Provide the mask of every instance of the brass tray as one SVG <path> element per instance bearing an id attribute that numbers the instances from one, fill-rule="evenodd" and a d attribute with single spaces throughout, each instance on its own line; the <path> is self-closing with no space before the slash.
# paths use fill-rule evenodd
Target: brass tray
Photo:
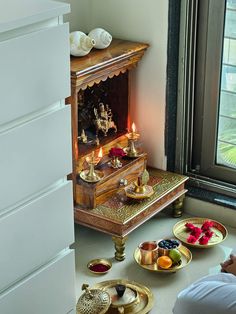
<path id="1" fill-rule="evenodd" d="M 134 253 L 134 258 L 137 263 L 143 268 L 151 271 L 163 273 L 168 273 L 175 272 L 183 268 L 189 264 L 191 262 L 192 258 L 192 254 L 188 248 L 182 245 L 177 249 L 180 251 L 181 255 L 181 263 L 175 266 L 173 266 L 167 269 L 163 269 L 159 267 L 158 267 L 157 263 L 151 264 L 152 265 L 147 265 L 141 264 L 141 256 L 140 249 L 137 247 Z"/>
<path id="2" fill-rule="evenodd" d="M 173 228 L 173 232 L 176 238 L 177 238 L 182 242 L 188 245 L 189 246 L 199 248 L 209 248 L 214 246 L 220 243 L 225 240 L 228 234 L 228 232 L 226 228 L 220 223 L 214 220 L 207 218 L 203 218 L 195 217 L 193 218 L 188 218 L 181 221 L 175 224 Z M 211 229 L 214 233 L 212 237 L 209 241 L 208 244 L 204 245 L 199 244 L 198 240 L 195 244 L 189 243 L 188 244 L 187 239 L 190 233 L 185 226 L 186 223 L 191 223 L 198 227 L 201 227 L 202 225 L 206 220 L 212 221 L 214 224 L 212 228 L 211 226 Z"/>
<path id="3" fill-rule="evenodd" d="M 108 290 L 118 284 L 126 285 L 126 286 L 135 291 L 137 291 L 139 299 L 139 302 L 134 304 L 133 306 L 126 308 L 125 309 L 124 313 L 127 314 L 144 314 L 149 313 L 149 312 L 152 308 L 154 304 L 154 296 L 151 290 L 147 287 L 135 282 L 126 280 L 124 279 L 120 279 L 116 280 L 111 280 L 98 283 L 92 288 L 95 289 L 100 289 L 104 291 L 110 291 Z M 119 313 L 117 308 L 113 308 L 111 305 L 109 309 L 106 313 L 109 314 L 117 314 Z"/>

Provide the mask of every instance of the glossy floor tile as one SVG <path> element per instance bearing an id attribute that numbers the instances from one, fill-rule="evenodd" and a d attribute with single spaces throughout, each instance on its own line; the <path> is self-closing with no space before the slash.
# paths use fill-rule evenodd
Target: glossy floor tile
<path id="1" fill-rule="evenodd" d="M 74 246 L 76 254 L 76 288 L 77 298 L 82 294 L 81 287 L 83 283 L 88 283 L 91 287 L 96 283 L 103 281 L 122 278 L 137 282 L 147 286 L 151 289 L 154 294 L 155 300 L 154 306 L 150 313 L 155 314 L 161 313 L 164 314 L 171 314 L 176 297 L 179 291 L 186 287 L 194 281 L 205 275 L 219 272 L 219 263 L 227 258 L 233 248 L 236 247 L 236 229 L 226 226 L 229 234 L 225 241 L 215 247 L 208 249 L 191 249 L 193 257 L 192 261 L 189 265 L 175 273 L 164 274 L 162 273 L 151 272 L 142 268 L 134 261 L 133 252 L 141 241 L 173 237 L 172 230 L 175 223 L 180 220 L 189 217 L 185 215 L 179 219 L 172 218 L 168 209 L 167 209 L 145 223 L 129 235 L 126 247 L 126 258 L 123 262 L 119 262 L 114 259 L 114 248 L 111 236 L 79 225 L 75 225 L 76 239 Z M 106 275 L 95 275 L 89 272 L 87 268 L 87 263 L 92 259 L 101 257 L 106 258 L 111 260 L 113 264 L 112 269 Z"/>

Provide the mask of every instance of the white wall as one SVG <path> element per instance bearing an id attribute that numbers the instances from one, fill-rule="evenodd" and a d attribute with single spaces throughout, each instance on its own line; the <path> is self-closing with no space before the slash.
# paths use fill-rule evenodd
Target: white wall
<path id="1" fill-rule="evenodd" d="M 149 157 L 148 160 L 149 165 L 162 169 L 166 169 L 166 160 L 164 150 L 165 108 L 167 49 L 168 11 L 168 1 L 166 0 L 94 0 L 66 0 L 71 4 L 72 14 L 67 18 L 71 24 L 71 31 L 80 30 L 87 32 L 93 28 L 98 27 L 102 27 L 109 31 L 113 37 L 150 43 L 150 47 L 136 69 L 132 71 L 131 96 L 131 120 L 135 122 Z"/>
<path id="2" fill-rule="evenodd" d="M 81 31 L 88 32 L 89 26 L 89 20 L 88 15 L 89 17 L 90 4 L 90 0 L 57 0 L 57 1 L 70 3 L 71 9 L 71 13 L 64 16 L 64 21 L 67 22 L 67 20 L 70 24 L 70 31 L 83 30 Z"/>

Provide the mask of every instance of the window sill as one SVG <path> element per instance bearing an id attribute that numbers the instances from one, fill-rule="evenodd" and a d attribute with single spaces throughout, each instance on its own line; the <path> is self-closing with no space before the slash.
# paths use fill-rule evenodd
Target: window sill
<path id="1" fill-rule="evenodd" d="M 236 201 L 234 197 L 227 196 L 216 192 L 210 191 L 200 188 L 191 186 L 190 184 L 187 184 L 187 190 L 188 188 L 187 196 L 194 198 L 195 198 L 208 202 L 216 204 L 222 206 L 230 208 L 236 210 Z"/>

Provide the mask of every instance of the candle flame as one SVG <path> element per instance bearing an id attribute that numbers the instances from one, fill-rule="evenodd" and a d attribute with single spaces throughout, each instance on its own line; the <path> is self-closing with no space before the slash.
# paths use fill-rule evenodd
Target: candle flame
<path id="1" fill-rule="evenodd" d="M 137 132 L 136 131 L 136 127 L 134 122 L 133 121 L 131 128 L 133 133 Z"/>
<path id="2" fill-rule="evenodd" d="M 101 158 L 103 157 L 103 152 L 102 147 L 101 147 L 98 154 L 98 157 Z"/>

